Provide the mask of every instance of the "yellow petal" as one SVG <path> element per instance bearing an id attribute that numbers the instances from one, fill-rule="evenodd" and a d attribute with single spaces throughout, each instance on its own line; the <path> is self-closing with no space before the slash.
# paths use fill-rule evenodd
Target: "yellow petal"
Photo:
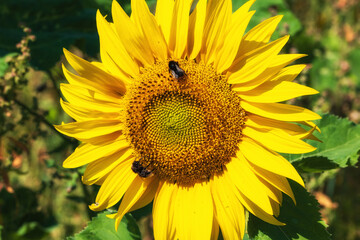
<path id="1" fill-rule="evenodd" d="M 274 187 L 264 179 L 257 174 L 255 174 L 258 178 L 261 183 L 264 184 L 266 190 L 266 194 L 269 196 L 271 205 L 273 210 L 278 210 L 278 207 L 276 207 L 277 206 L 282 203 L 282 192 L 278 190 L 278 189 Z M 251 169 L 256 173 L 251 164 L 250 165 Z M 274 215 L 276 215 L 275 213 L 274 211 Z M 277 204 L 274 204 L 275 203 Z M 275 205 L 275 208 L 274 207 Z"/>
<path id="2" fill-rule="evenodd" d="M 170 36 L 172 24 L 173 14 L 174 4 L 174 0 L 157 0 L 156 4 L 156 10 L 155 17 L 163 33 L 165 39 L 168 44 L 170 41 Z"/>
<path id="3" fill-rule="evenodd" d="M 61 125 L 55 125 L 54 127 L 60 132 L 68 136 L 73 137 L 81 141 L 85 141 L 89 139 L 98 137 L 110 134 L 123 129 L 124 128 L 123 124 L 118 120 L 105 120 L 98 121 L 100 120 L 92 120 L 80 122 L 74 122 Z"/>
<path id="4" fill-rule="evenodd" d="M 289 135 L 281 131 L 254 128 L 249 126 L 243 130 L 243 134 L 267 147 L 277 152 L 297 154 L 310 152 L 316 150 L 316 148 L 306 143 L 294 136 Z"/>
<path id="5" fill-rule="evenodd" d="M 130 212 L 131 212 L 146 206 L 154 200 L 159 184 L 159 179 L 158 179 L 154 177 L 152 179 L 152 183 L 147 187 L 145 192 L 143 194 L 138 200 L 131 208 L 129 211 Z"/>
<path id="6" fill-rule="evenodd" d="M 126 77 L 122 78 L 122 80 L 112 75 L 100 68 L 99 68 L 98 64 L 94 64 L 90 63 L 79 57 L 78 57 L 67 50 L 63 49 L 65 57 L 69 63 L 80 76 L 89 80 L 90 81 L 98 82 L 99 84 L 103 83 L 107 85 L 116 85 L 122 93 L 123 92 L 125 88 L 124 81 L 129 81 Z"/>
<path id="7" fill-rule="evenodd" d="M 270 79 L 270 81 L 276 81 L 280 82 L 283 81 L 288 81 L 290 82 L 294 80 L 306 66 L 305 64 L 297 64 L 299 65 L 295 65 L 289 66 L 281 70 L 277 75 Z"/>
<path id="8" fill-rule="evenodd" d="M 132 154 L 133 154 L 134 150 L 129 147 L 130 148 L 125 148 L 120 150 L 113 154 L 100 159 L 90 163 L 87 166 L 83 176 L 83 181 L 84 183 L 88 183 L 93 182 L 100 178 L 101 178 L 106 175 L 113 169 L 118 165 L 125 161 L 129 161 L 129 158 L 133 158 Z"/>
<path id="9" fill-rule="evenodd" d="M 179 239 L 210 239 L 212 230 L 213 216 L 213 204 L 209 186 L 209 183 L 197 183 L 193 186 L 189 187 L 178 187 L 175 202 L 174 220 L 176 225 L 176 232 Z"/>
<path id="10" fill-rule="evenodd" d="M 311 95 L 319 93 L 319 92 L 309 87 L 292 82 L 285 81 L 279 82 L 280 81 L 273 82 L 273 81 L 267 82 L 252 90 L 247 92 L 237 93 L 243 99 L 250 102 L 265 103 L 269 103 L 280 102 L 284 101 L 301 96 L 307 95 Z"/>
<path id="11" fill-rule="evenodd" d="M 231 24 L 228 28 L 228 32 L 226 35 L 224 43 L 220 51 L 216 54 L 215 63 L 215 67 L 219 73 L 221 73 L 228 69 L 232 64 L 235 58 L 241 42 L 244 33 L 247 27 L 249 22 L 255 11 L 249 12 L 248 11 L 251 6 L 256 0 L 252 0 L 247 2 L 243 5 L 232 15 Z"/>
<path id="12" fill-rule="evenodd" d="M 111 26 L 101 14 L 98 9 L 96 17 L 97 27 L 100 40 L 100 44 L 101 48 L 100 51 L 102 61 L 104 62 L 106 66 L 112 66 L 112 68 L 107 70 L 114 70 L 114 74 L 121 76 L 125 73 L 131 76 L 136 76 L 139 72 L 139 67 L 136 63 L 131 57 L 126 50 L 124 45 L 118 37 Z"/>
<path id="13" fill-rule="evenodd" d="M 167 182 L 160 182 L 154 201 L 153 206 L 153 221 L 154 235 L 155 239 L 176 239 L 175 237 L 176 229 L 174 216 L 175 206 L 175 201 L 177 194 L 178 186 Z"/>
<path id="14" fill-rule="evenodd" d="M 251 90 L 257 87 L 261 84 L 265 82 L 269 81 L 273 79 L 284 72 L 283 68 L 295 60 L 305 56 L 304 54 L 282 54 L 274 57 L 273 58 L 270 64 L 267 69 L 264 70 L 259 76 L 252 80 L 248 81 L 243 81 L 243 79 L 238 79 L 238 82 L 232 86 L 233 90 L 239 92 L 246 92 Z M 238 66 L 234 66 L 235 71 Z M 297 74 L 301 73 L 302 67 L 301 69 Z M 231 73 L 227 75 L 230 77 Z M 290 76 L 286 75 L 290 79 Z M 297 75 L 292 79 L 291 80 L 293 80 Z M 297 65 L 295 66 L 299 66 L 301 65 Z"/>
<path id="15" fill-rule="evenodd" d="M 134 160 L 133 158 L 128 159 L 130 160 L 125 161 L 112 170 L 112 171 L 101 186 L 98 193 L 96 197 L 95 203 L 89 206 L 91 210 L 96 211 L 105 210 L 103 209 L 108 208 L 116 204 L 122 198 L 126 191 L 128 191 L 130 186 L 138 175 L 131 170 L 131 166 Z"/>
<path id="16" fill-rule="evenodd" d="M 273 58 L 277 55 L 289 39 L 289 36 L 285 36 L 281 38 L 272 42 L 257 50 L 256 54 L 243 59 L 236 65 L 236 67 L 231 69 L 231 71 L 236 70 L 238 71 L 232 73 L 229 77 L 228 81 L 230 84 L 234 84 L 244 82 L 251 81 L 257 77 L 269 67 L 271 63 Z"/>
<path id="17" fill-rule="evenodd" d="M 244 208 L 241 203 L 233 192 L 234 190 L 232 185 L 222 176 L 215 176 L 210 182 L 211 191 L 214 203 L 215 212 L 215 216 L 220 226 L 223 235 L 225 239 L 242 239 L 244 234 L 245 228 L 245 221 Z M 225 172 L 223 175 L 229 173 Z"/>
<path id="18" fill-rule="evenodd" d="M 262 22 L 253 28 L 249 30 L 249 31 L 243 38 L 243 40 L 239 50 L 237 54 L 237 58 L 242 56 L 245 52 L 248 52 L 260 47 L 264 46 L 270 39 L 277 26 L 281 20 L 283 16 L 282 15 L 278 15 L 268 19 Z"/>
<path id="19" fill-rule="evenodd" d="M 71 117 L 77 121 L 84 121 L 94 119 L 118 119 L 120 115 L 120 111 L 114 112 L 113 113 L 109 112 L 103 112 L 89 108 L 74 105 L 64 101 L 61 98 L 60 101 L 61 106 L 66 113 Z"/>
<path id="20" fill-rule="evenodd" d="M 175 58 L 179 58 L 183 57 L 186 48 L 188 35 L 189 17 L 192 0 L 175 0 L 175 4 L 173 12 L 172 24 L 169 45 L 169 50 L 173 51 L 173 55 Z"/>
<path id="21" fill-rule="evenodd" d="M 112 1 L 112 16 L 117 35 L 122 42 L 128 53 L 133 57 L 142 63 L 143 66 L 150 65 L 154 63 L 154 59 L 148 43 L 141 31 L 136 26 L 131 20 L 116 0 Z"/>
<path id="22" fill-rule="evenodd" d="M 215 216 L 214 215 L 212 227 L 212 231 L 210 239 L 213 240 L 218 240 L 219 232 L 219 225 L 217 221 Z"/>
<path id="23" fill-rule="evenodd" d="M 301 107 L 284 104 L 276 103 L 268 103 L 264 104 L 245 102 L 247 101 L 242 101 L 241 105 L 246 111 L 265 117 L 278 120 L 285 121 L 299 121 L 316 120 L 321 118 L 319 115 L 307 109 Z"/>
<path id="24" fill-rule="evenodd" d="M 288 178 L 293 180 L 297 182 L 304 187 L 304 182 L 293 166 L 283 157 L 279 154 L 275 152 L 265 148 L 245 136 L 242 141 L 239 145 L 239 151 L 241 151 L 248 161 L 257 166 L 266 170 Z"/>
<path id="25" fill-rule="evenodd" d="M 117 215 L 115 216 L 116 220 L 115 225 L 116 232 L 117 230 L 119 225 L 121 221 L 121 220 L 126 213 L 130 211 L 130 210 L 139 200 L 146 192 L 148 188 L 152 188 L 152 189 L 158 185 L 151 186 L 153 183 L 154 177 L 144 178 L 146 179 L 140 178 L 142 177 L 137 176 L 129 187 L 124 196 L 119 207 Z"/>
<path id="26" fill-rule="evenodd" d="M 256 128 L 272 130 L 274 129 L 283 131 L 291 135 L 296 135 L 306 133 L 307 131 L 300 126 L 293 123 L 281 121 L 276 120 L 267 118 L 252 114 L 248 114 L 247 116 L 248 116 L 246 123 L 248 125 Z"/>
<path id="27" fill-rule="evenodd" d="M 232 158 L 231 162 L 229 162 L 226 166 L 230 177 L 234 183 L 237 189 L 249 198 L 253 202 L 260 207 L 266 212 L 271 215 L 273 214 L 269 199 L 264 188 L 263 184 L 259 181 L 255 175 L 249 168 L 244 158 L 241 154 L 237 154 L 237 158 Z"/>
<path id="28" fill-rule="evenodd" d="M 235 191 L 235 193 L 238 198 L 242 203 L 247 210 L 257 217 L 268 223 L 279 226 L 284 226 L 285 224 L 281 222 L 280 222 L 270 214 L 266 213 L 263 209 L 255 204 L 250 200 L 243 194 L 240 192 Z M 272 199 L 268 200 L 271 201 L 271 200 Z"/>
<path id="29" fill-rule="evenodd" d="M 154 16 L 150 12 L 145 0 L 131 0 L 132 16 L 136 24 L 140 26 L 149 44 L 153 54 L 156 58 L 162 61 L 166 60 L 168 56 L 167 45 L 164 36 L 161 31 L 158 25 Z"/>
<path id="30" fill-rule="evenodd" d="M 103 94 L 74 85 L 66 84 L 60 84 L 60 88 L 65 98 L 73 105 L 82 107 L 85 106 L 89 108 L 89 109 L 93 109 L 97 111 L 110 112 L 120 112 L 123 108 L 121 104 L 122 100 L 120 99 L 115 99 Z"/>
<path id="31" fill-rule="evenodd" d="M 110 155 L 122 149 L 127 148 L 129 147 L 129 143 L 125 140 L 119 140 L 108 144 L 99 146 L 100 145 L 93 145 L 89 143 L 83 144 L 76 148 L 74 152 L 64 161 L 63 166 L 65 168 L 76 168 L 80 166 L 84 165 L 99 159 Z"/>
<path id="32" fill-rule="evenodd" d="M 226 32 L 226 28 L 231 20 L 232 8 L 232 4 L 230 0 L 209 0 L 207 7 L 207 10 L 204 33 L 202 48 L 201 52 L 204 56 L 205 64 L 211 64 L 214 60 L 216 55 L 215 54 L 218 50 L 219 47 L 223 44 L 225 37 Z"/>
<path id="33" fill-rule="evenodd" d="M 188 40 L 187 47 L 188 55 L 190 59 L 195 59 L 198 55 L 201 49 L 202 45 L 202 41 L 204 32 L 204 28 L 206 16 L 206 0 L 199 0 L 194 10 L 191 14 L 189 20 L 189 27 Z"/>
<path id="34" fill-rule="evenodd" d="M 291 197 L 294 203 L 296 204 L 296 202 L 295 197 L 291 188 L 289 184 L 287 179 L 284 177 L 276 174 L 270 171 L 268 171 L 260 167 L 253 164 L 251 164 L 255 173 L 259 176 L 265 180 L 273 186 L 286 194 L 290 197 Z"/>
<path id="35" fill-rule="evenodd" d="M 90 80 L 74 74 L 67 70 L 64 65 L 62 65 L 63 73 L 67 80 L 71 85 L 75 85 L 99 92 L 99 91 L 107 95 L 111 95 L 113 97 L 120 97 L 125 94 L 126 89 L 124 84 L 120 84 L 116 87 L 116 83 L 111 84 L 110 86 L 103 82 L 99 81 L 92 81 Z"/>

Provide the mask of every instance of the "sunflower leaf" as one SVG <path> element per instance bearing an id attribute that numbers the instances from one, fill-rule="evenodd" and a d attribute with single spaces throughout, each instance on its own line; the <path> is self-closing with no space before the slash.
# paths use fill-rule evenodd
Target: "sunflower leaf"
<path id="1" fill-rule="evenodd" d="M 72 237 L 68 237 L 67 240 L 83 240 L 90 239 L 94 240 L 109 239 L 114 239 L 112 240 L 121 239 L 130 239 L 128 240 L 134 239 L 139 240 L 141 239 L 140 232 L 135 220 L 131 214 L 126 214 L 123 218 L 119 226 L 118 231 L 116 231 L 114 226 L 115 220 L 105 217 L 110 213 L 106 211 L 99 214 L 95 217 L 89 222 L 87 227 L 79 233 Z"/>
<path id="2" fill-rule="evenodd" d="M 326 226 L 321 219 L 321 216 L 319 212 L 319 205 L 316 199 L 302 187 L 298 184 L 294 182 L 290 182 L 292 190 L 293 189 L 297 202 L 295 206 L 290 197 L 286 196 L 285 195 L 278 220 L 286 224 L 285 226 L 276 226 L 265 222 L 250 214 L 248 226 L 248 232 L 251 240 L 266 240 L 270 239 L 277 240 L 288 240 L 292 239 L 301 240 L 315 239 L 320 240 L 326 240 L 330 239 L 330 234 L 326 231 Z"/>
<path id="3" fill-rule="evenodd" d="M 325 114 L 322 119 L 316 122 L 322 133 L 320 134 L 316 132 L 315 135 L 324 142 L 322 143 L 313 141 L 309 141 L 309 143 L 318 149 L 313 152 L 304 154 L 288 155 L 285 156 L 298 170 L 306 172 L 318 172 L 338 168 L 342 168 L 355 165 L 358 161 L 360 148 L 360 125 L 357 125 L 347 119 L 343 119 L 333 115 Z"/>

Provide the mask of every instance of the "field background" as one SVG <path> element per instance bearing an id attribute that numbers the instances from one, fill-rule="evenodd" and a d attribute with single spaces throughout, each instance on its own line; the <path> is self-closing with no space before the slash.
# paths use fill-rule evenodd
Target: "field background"
<path id="1" fill-rule="evenodd" d="M 72 170 L 62 168 L 62 162 L 77 146 L 78 142 L 63 136 L 52 129 L 52 124 L 72 121 L 60 108 L 59 99 L 61 95 L 58 84 L 65 82 L 60 65 L 65 62 L 62 52 L 63 47 L 88 60 L 98 59 L 99 45 L 96 31 L 95 14 L 97 8 L 111 20 L 111 0 L 0 0 L 0 184 L 0 239 L 64 239 L 82 230 L 96 213 L 89 211 L 87 206 L 94 201 L 98 188 L 94 186 L 84 186 L 80 181 L 83 168 Z M 291 33 L 291 39 L 284 49 L 286 53 L 304 53 L 309 55 L 297 62 L 309 65 L 296 81 L 319 90 L 320 94 L 310 97 L 304 97 L 290 102 L 324 113 L 331 113 L 350 120 L 357 124 L 360 120 L 360 0 L 257 0 L 253 7 L 257 11 L 249 27 L 273 15 L 283 14 L 284 17 L 273 39 Z M 334 240 L 351 240 L 360 239 L 360 171 L 356 168 L 352 167 L 339 170 L 303 174 L 308 191 L 314 194 L 321 206 L 322 217 L 327 224 Z M 151 206 L 132 214 L 139 225 L 143 239 L 151 239 Z M 129 14 L 130 12 L 129 0 L 118 1 Z M 155 10 L 156 0 L 147 1 L 151 9 Z M 233 1 L 234 10 L 245 1 Z"/>

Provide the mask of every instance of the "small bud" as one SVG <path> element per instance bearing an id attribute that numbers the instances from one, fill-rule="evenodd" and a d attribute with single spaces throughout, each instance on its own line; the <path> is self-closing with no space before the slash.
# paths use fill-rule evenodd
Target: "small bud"
<path id="1" fill-rule="evenodd" d="M 36 39 L 35 35 L 29 35 L 28 38 L 29 40 L 33 41 L 37 40 Z"/>
<path id="2" fill-rule="evenodd" d="M 22 30 L 26 33 L 31 33 L 32 31 L 30 28 L 26 27 Z"/>

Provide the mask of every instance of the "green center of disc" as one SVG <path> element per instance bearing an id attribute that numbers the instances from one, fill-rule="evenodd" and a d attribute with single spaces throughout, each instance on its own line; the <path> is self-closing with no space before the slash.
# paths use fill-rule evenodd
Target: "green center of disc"
<path id="1" fill-rule="evenodd" d="M 151 138 L 154 144 L 167 148 L 187 148 L 191 146 L 198 145 L 203 142 L 204 126 L 204 120 L 202 114 L 202 110 L 199 103 L 189 95 L 172 92 L 169 92 L 153 99 L 147 107 L 146 112 L 149 117 L 146 120 L 146 133 L 152 136 Z"/>

